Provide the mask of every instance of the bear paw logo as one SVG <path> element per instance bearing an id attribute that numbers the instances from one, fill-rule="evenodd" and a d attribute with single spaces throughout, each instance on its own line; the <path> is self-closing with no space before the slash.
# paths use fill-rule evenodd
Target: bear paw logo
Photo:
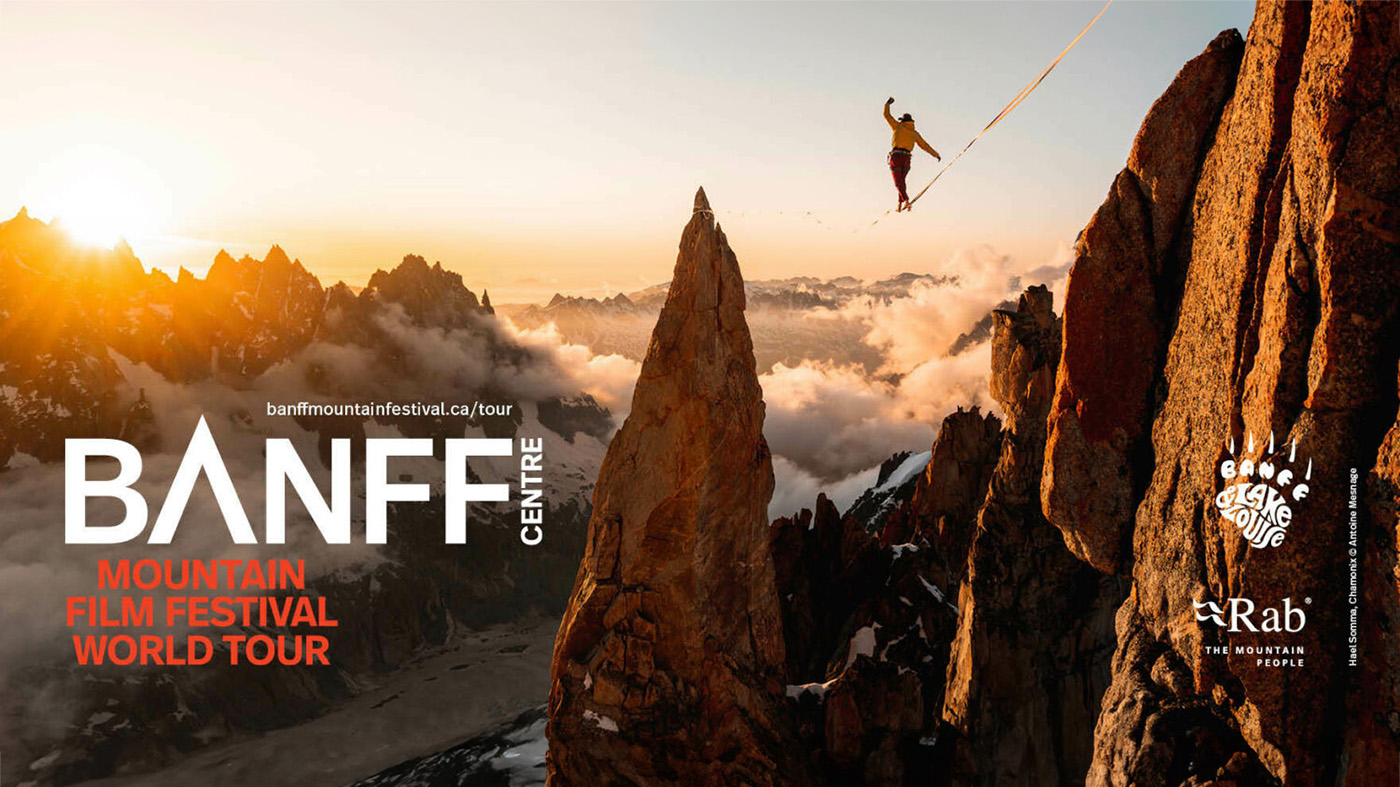
<path id="1" fill-rule="evenodd" d="M 1228 485 L 1216 497 L 1216 505 L 1223 518 L 1236 526 L 1253 548 L 1278 547 L 1284 540 L 1293 517 L 1291 504 L 1303 500 L 1308 494 L 1313 462 L 1309 460 L 1302 480 L 1297 480 L 1294 468 L 1297 452 L 1296 439 L 1291 445 L 1286 463 L 1281 466 L 1276 465 L 1274 434 L 1270 434 L 1268 450 L 1265 454 L 1251 458 L 1255 451 L 1254 436 L 1250 433 L 1243 457 L 1235 458 L 1235 446 L 1233 436 L 1227 443 L 1231 456 L 1220 464 L 1220 475 Z"/>

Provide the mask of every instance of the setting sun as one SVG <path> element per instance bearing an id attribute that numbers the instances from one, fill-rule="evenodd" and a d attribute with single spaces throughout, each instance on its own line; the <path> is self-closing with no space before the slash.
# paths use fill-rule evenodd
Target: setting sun
<path id="1" fill-rule="evenodd" d="M 83 244 L 111 248 L 122 238 L 145 233 L 146 229 L 141 211 L 129 191 L 119 183 L 98 176 L 90 180 L 73 184 L 69 193 L 62 195 L 55 214 L 62 227 L 76 241 Z"/>
<path id="2" fill-rule="evenodd" d="M 33 205 L 36 213 L 53 218 L 75 242 L 109 249 L 123 238 L 129 240 L 148 236 L 155 232 L 166 211 L 150 173 L 138 163 L 111 151 L 92 147 L 83 147 L 56 158 L 43 174 L 43 188 L 38 190 L 41 197 Z"/>

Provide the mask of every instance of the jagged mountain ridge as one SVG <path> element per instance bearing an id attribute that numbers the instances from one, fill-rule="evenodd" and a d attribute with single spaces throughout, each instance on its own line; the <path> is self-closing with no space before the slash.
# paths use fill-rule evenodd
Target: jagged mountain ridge
<path id="1" fill-rule="evenodd" d="M 848 275 L 825 280 L 817 277 L 803 276 L 775 279 L 745 281 L 744 288 L 750 309 L 781 308 L 795 309 L 820 308 L 837 308 L 854 299 L 867 297 L 885 300 L 907 296 L 915 286 L 940 286 L 956 283 L 955 278 L 924 273 L 905 272 L 888 278 L 869 282 Z M 620 292 L 611 299 L 567 298 L 557 293 L 548 305 L 579 304 L 597 305 L 606 308 L 634 308 L 659 310 L 664 303 L 671 284 L 667 282 L 654 285 L 626 294 Z"/>
<path id="2" fill-rule="evenodd" d="M 960 281 L 956 277 L 927 274 L 906 273 L 870 283 L 848 276 L 825 280 L 810 276 L 745 282 L 749 321 L 759 370 L 764 373 L 778 363 L 792 367 L 806 361 L 856 364 L 873 373 L 883 361 L 878 351 L 863 341 L 870 327 L 860 321 L 843 318 L 841 309 L 859 302 L 889 305 L 893 301 L 909 297 L 918 288 L 947 288 L 953 298 Z M 617 354 L 639 361 L 644 358 L 651 330 L 670 285 L 660 284 L 630 293 L 620 293 L 603 299 L 555 294 L 546 305 L 502 305 L 502 313 L 523 329 L 540 329 L 553 325 L 567 342 L 588 346 L 596 354 Z M 949 345 L 946 354 L 955 356 L 990 339 L 990 314 Z"/>
<path id="3" fill-rule="evenodd" d="M 82 249 L 67 242 L 60 231 L 22 212 L 0 226 L 0 271 L 9 285 L 0 294 L 0 312 L 6 341 L 0 363 L 0 463 L 19 450 L 49 462 L 61 457 L 62 435 L 118 436 L 127 414 L 124 408 L 139 393 L 122 390 L 110 351 L 148 366 L 175 383 L 212 378 L 242 386 L 315 342 L 370 348 L 387 372 L 413 377 L 421 371 L 397 342 L 385 318 L 401 313 L 412 326 L 444 332 L 466 330 L 481 339 L 491 360 L 510 365 L 541 362 L 495 327 L 490 313 L 464 285 L 460 276 L 411 254 L 391 271 L 378 270 L 358 293 L 342 282 L 327 288 L 276 245 L 260 260 L 220 252 L 203 280 L 183 269 L 175 282 L 158 269 L 147 272 L 124 245 L 113 251 Z M 585 393 L 550 400 L 561 419 L 576 410 L 594 412 L 577 424 L 599 438 L 611 432 L 607 418 Z M 338 389 L 336 379 L 312 379 L 312 391 L 331 397 L 364 393 Z M 505 396 L 488 384 L 469 394 Z M 489 431 L 513 432 L 513 426 L 491 423 Z"/>

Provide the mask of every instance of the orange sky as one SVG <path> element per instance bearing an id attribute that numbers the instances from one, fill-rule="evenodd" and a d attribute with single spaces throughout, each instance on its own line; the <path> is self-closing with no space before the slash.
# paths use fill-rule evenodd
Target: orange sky
<path id="1" fill-rule="evenodd" d="M 1117 3 L 1036 94 L 952 170 L 912 213 L 854 233 L 894 203 L 884 158 L 890 141 L 879 108 L 893 94 L 931 142 L 950 157 L 1097 13 L 1100 3 L 772 4 L 243 3 L 63 4 L 6 1 L 0 4 L 0 77 L 7 83 L 6 122 L 0 130 L 0 212 L 62 218 L 96 240 L 122 233 L 147 264 L 203 271 L 219 247 L 260 255 L 277 242 L 326 281 L 364 282 L 372 271 L 415 252 L 462 272 L 471 287 L 495 289 L 498 301 L 546 296 L 555 289 L 590 292 L 632 289 L 666 279 L 694 189 L 704 184 L 749 277 L 852 274 L 866 278 L 943 266 L 956 248 L 985 245 L 1037 265 L 1062 252 L 1103 197 L 1147 108 L 1179 67 L 1224 27 L 1247 25 L 1252 8 L 1240 3 Z M 921 184 L 935 171 L 932 159 L 919 157 L 911 181 Z"/>

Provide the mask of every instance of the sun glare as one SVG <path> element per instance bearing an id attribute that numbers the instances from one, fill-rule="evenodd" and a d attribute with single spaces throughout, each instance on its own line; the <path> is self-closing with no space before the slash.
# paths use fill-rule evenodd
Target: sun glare
<path id="1" fill-rule="evenodd" d="M 154 233 L 163 212 L 149 173 L 135 163 L 108 152 L 85 149 L 59 162 L 48 172 L 42 198 L 35 206 L 37 214 L 50 216 L 76 243 L 110 249 L 123 239 L 130 241 Z"/>
<path id="2" fill-rule="evenodd" d="M 115 181 L 98 177 L 77 182 L 59 199 L 55 214 L 65 232 L 80 244 L 111 248 L 124 237 L 134 237 L 145 233 L 144 219 L 139 201 L 130 189 Z"/>

